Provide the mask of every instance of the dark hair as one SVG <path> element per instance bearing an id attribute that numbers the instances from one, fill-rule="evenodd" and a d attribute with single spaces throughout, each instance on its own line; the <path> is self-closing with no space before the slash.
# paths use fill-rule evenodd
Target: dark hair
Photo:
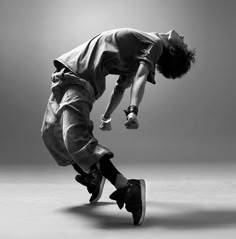
<path id="1" fill-rule="evenodd" d="M 157 70 L 167 78 L 169 78 L 173 79 L 182 77 L 182 76 L 188 72 L 191 66 L 192 65 L 190 64 L 195 62 L 195 49 L 191 50 L 184 50 L 183 48 L 173 44 L 172 45 L 174 48 L 174 54 L 170 54 L 170 49 L 165 47 L 163 48 L 163 52 L 159 59 L 157 63 Z"/>

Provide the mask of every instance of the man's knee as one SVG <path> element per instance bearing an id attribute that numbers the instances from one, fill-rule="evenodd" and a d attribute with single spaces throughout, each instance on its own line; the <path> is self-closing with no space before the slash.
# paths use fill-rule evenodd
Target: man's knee
<path id="1" fill-rule="evenodd" d="M 65 144 L 66 147 L 68 152 L 72 155 L 78 152 L 90 141 L 91 137 L 87 132 L 83 132 L 82 130 L 79 130 L 78 126 L 76 127 L 71 127 L 64 132 L 63 136 Z"/>
<path id="2" fill-rule="evenodd" d="M 50 128 L 43 127 L 41 130 L 41 136 L 43 141 L 46 146 L 49 146 L 52 142 L 53 140 L 51 139 L 53 135 L 52 129 L 49 127 Z"/>
<path id="3" fill-rule="evenodd" d="M 45 122 L 44 122 L 41 129 L 41 136 L 43 140 L 44 142 L 45 140 L 48 136 L 48 130 L 45 124 Z"/>

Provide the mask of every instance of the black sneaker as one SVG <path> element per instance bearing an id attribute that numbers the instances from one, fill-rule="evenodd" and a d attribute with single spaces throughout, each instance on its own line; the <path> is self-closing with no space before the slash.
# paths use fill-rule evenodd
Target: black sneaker
<path id="1" fill-rule="evenodd" d="M 89 200 L 91 204 L 96 203 L 100 198 L 101 197 L 105 182 L 105 178 L 102 175 L 97 166 L 93 166 L 91 169 L 90 173 L 85 173 L 79 174 L 75 177 L 76 181 L 87 187 L 88 192 L 91 194 L 92 194 Z"/>
<path id="2" fill-rule="evenodd" d="M 119 208 L 122 209 L 125 203 L 125 207 L 127 211 L 132 213 L 133 219 L 133 224 L 136 225 L 141 225 L 143 222 L 145 218 L 146 206 L 146 190 L 145 181 L 142 179 L 138 180 L 132 179 L 133 180 L 128 180 L 128 183 L 126 187 L 117 190 L 110 195 L 110 199 L 115 200 L 116 200 L 117 203 Z"/>

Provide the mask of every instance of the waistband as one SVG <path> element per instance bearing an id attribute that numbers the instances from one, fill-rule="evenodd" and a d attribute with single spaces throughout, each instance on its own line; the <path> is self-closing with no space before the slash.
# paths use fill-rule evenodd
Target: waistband
<path id="1" fill-rule="evenodd" d="M 69 86 L 72 85 L 78 85 L 82 86 L 89 91 L 91 98 L 94 103 L 95 99 L 95 94 L 94 90 L 92 86 L 89 82 L 78 76 L 68 69 L 69 68 L 64 67 L 60 69 L 58 69 L 53 73 L 51 77 L 52 83 L 51 89 L 52 91 L 55 95 L 59 95 L 59 98 L 61 98 L 64 93 Z"/>

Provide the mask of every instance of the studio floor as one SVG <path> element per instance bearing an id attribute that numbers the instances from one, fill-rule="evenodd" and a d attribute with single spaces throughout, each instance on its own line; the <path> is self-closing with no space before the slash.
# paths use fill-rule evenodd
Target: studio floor
<path id="1" fill-rule="evenodd" d="M 114 190 L 113 186 L 106 182 L 100 202 L 95 205 L 88 205 L 89 196 L 85 188 L 81 186 L 74 181 L 75 172 L 68 167 L 62 168 L 55 165 L 45 166 L 26 166 L 22 167 L 10 166 L 1 166 L 0 173 L 0 239 L 50 239 L 55 238 L 59 239 L 90 238 L 102 239 L 109 238 L 146 238 L 150 239 L 155 238 L 161 239 L 166 238 L 186 238 L 190 239 L 195 238 L 233 239 L 236 235 L 236 164 L 214 165 L 207 164 L 187 165 L 182 164 L 174 165 L 156 165 L 144 166 L 138 164 L 135 168 L 128 165 L 119 165 L 120 170 L 130 178 L 145 178 L 147 186 L 147 203 L 146 220 L 142 226 L 133 226 L 131 215 L 124 210 L 119 210 L 116 204 L 108 198 Z"/>

